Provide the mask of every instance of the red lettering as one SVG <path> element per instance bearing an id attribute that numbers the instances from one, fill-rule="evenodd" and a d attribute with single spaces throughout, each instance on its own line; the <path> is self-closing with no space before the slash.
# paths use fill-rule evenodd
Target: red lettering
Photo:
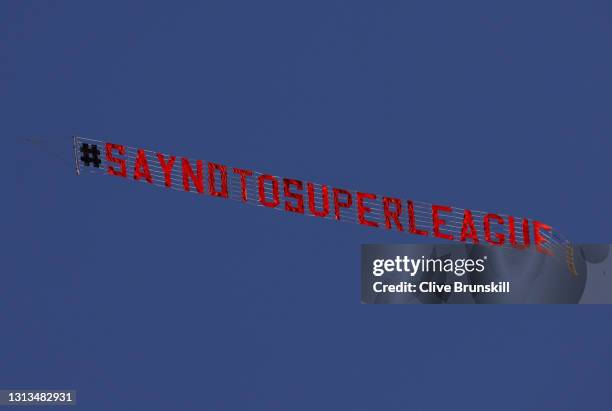
<path id="1" fill-rule="evenodd" d="M 168 162 L 166 162 L 162 153 L 157 153 L 157 157 L 159 161 L 159 163 L 163 171 L 165 180 L 165 185 L 166 187 L 170 187 L 172 186 L 171 179 L 171 174 L 173 166 L 175 162 L 175 156 L 171 156 Z"/>
<path id="2" fill-rule="evenodd" d="M 500 233 L 495 233 L 496 241 L 492 240 L 491 235 L 491 225 L 490 220 L 494 219 L 498 224 L 503 225 L 504 221 L 502 217 L 494 213 L 490 213 L 484 216 L 484 222 L 485 240 L 493 245 L 502 246 L 505 241 L 505 236 Z"/>
<path id="3" fill-rule="evenodd" d="M 228 198 L 228 191 L 227 170 L 226 166 L 219 164 L 208 162 L 208 169 L 209 191 L 210 195 L 218 197 Z M 216 191 L 215 180 L 215 171 L 218 170 L 221 172 L 221 191 Z"/>
<path id="4" fill-rule="evenodd" d="M 529 247 L 530 243 L 529 225 L 529 221 L 525 218 L 523 218 L 522 226 L 523 232 L 523 245 L 519 245 L 516 240 L 516 236 L 515 225 L 514 217 L 508 215 L 508 223 L 509 237 L 511 245 L 515 248 L 520 249 L 524 249 Z"/>
<path id="5" fill-rule="evenodd" d="M 552 227 L 538 221 L 533 221 L 534 235 L 534 241 L 538 252 L 543 253 L 549 255 L 553 254 L 551 250 L 542 246 L 548 239 L 543 235 L 542 236 L 541 230 L 549 231 L 552 230 Z"/>
<path id="6" fill-rule="evenodd" d="M 440 231 L 440 227 L 446 224 L 446 220 L 439 218 L 439 211 L 446 212 L 452 212 L 452 208 L 447 206 L 437 205 L 432 205 L 432 213 L 433 235 L 436 237 L 449 240 L 453 240 L 454 237 L 452 235 L 443 233 Z"/>
<path id="7" fill-rule="evenodd" d="M 360 224 L 372 227 L 377 227 L 380 225 L 376 222 L 365 219 L 365 214 L 371 212 L 371 208 L 365 205 L 363 199 L 370 199 L 374 200 L 378 197 L 374 194 L 359 192 L 357 192 L 357 200 L 358 216 L 358 220 Z"/>
<path id="8" fill-rule="evenodd" d="M 201 160 L 196 160 L 197 175 L 195 175 L 187 158 L 182 158 L 182 168 L 183 186 L 185 191 L 189 192 L 190 188 L 189 179 L 192 180 L 198 193 L 203 194 L 204 190 L 203 185 L 203 164 Z"/>
<path id="9" fill-rule="evenodd" d="M 279 193 L 279 184 L 277 179 L 274 176 L 265 174 L 258 177 L 259 195 L 259 200 L 261 204 L 267 207 L 274 208 L 278 206 L 280 202 Z M 265 188 L 265 180 L 272 181 L 273 193 L 273 197 L 272 201 L 268 201 L 266 197 Z"/>
<path id="10" fill-rule="evenodd" d="M 352 196 L 350 192 L 344 189 L 334 188 L 333 191 L 333 196 L 335 216 L 335 220 L 340 220 L 340 208 L 348 208 L 352 206 Z M 346 198 L 346 200 L 342 202 L 339 199 L 339 194 L 343 194 Z"/>
<path id="11" fill-rule="evenodd" d="M 402 203 L 400 199 L 387 197 L 383 197 L 383 204 L 385 220 L 385 226 L 387 229 L 391 229 L 391 220 L 393 220 L 399 232 L 403 231 L 403 228 L 399 218 L 401 214 Z M 392 203 L 394 206 L 394 211 L 391 211 L 390 206 Z"/>
<path id="12" fill-rule="evenodd" d="M 294 193 L 290 191 L 290 186 L 293 186 L 297 188 L 297 190 L 303 190 L 303 185 L 302 181 L 298 180 L 284 178 L 283 180 L 284 186 L 284 192 L 285 198 L 291 198 L 297 200 L 297 203 L 294 207 L 289 201 L 285 201 L 285 210 L 302 214 L 304 213 L 304 199 L 302 194 Z"/>
<path id="13" fill-rule="evenodd" d="M 407 202 L 408 206 L 409 226 L 409 232 L 412 234 L 427 236 L 428 232 L 424 230 L 418 229 L 416 226 L 416 221 L 415 214 L 414 205 L 413 201 L 409 200 Z"/>
<path id="14" fill-rule="evenodd" d="M 152 183 L 152 179 L 147 160 L 144 150 L 140 149 L 137 152 L 137 157 L 135 162 L 133 178 L 138 181 L 143 177 L 145 177 L 148 183 Z"/>
<path id="15" fill-rule="evenodd" d="M 465 208 L 464 213 L 462 226 L 461 237 L 460 241 L 464 242 L 467 238 L 471 239 L 473 244 L 478 244 L 479 242 L 471 211 Z M 468 232 L 469 229 L 469 234 Z"/>
<path id="16" fill-rule="evenodd" d="M 326 217 L 329 213 L 329 208 L 328 187 L 325 185 L 321 185 L 321 193 L 323 210 L 321 211 L 316 210 L 315 204 L 314 193 L 314 187 L 313 183 L 307 183 L 308 196 L 309 210 L 313 216 L 322 217 Z"/>
<path id="17" fill-rule="evenodd" d="M 119 172 L 112 167 L 114 166 L 108 165 L 108 174 L 116 176 L 126 177 L 127 174 L 126 169 L 126 163 L 125 159 L 115 158 L 112 153 L 113 150 L 117 150 L 119 155 L 125 155 L 125 148 L 123 145 L 108 143 L 106 143 L 105 148 L 106 154 L 106 158 L 107 162 L 116 164 L 121 166 L 121 171 Z"/>
<path id="18" fill-rule="evenodd" d="M 246 177 L 252 176 L 253 172 L 249 170 L 237 168 L 233 168 L 233 172 L 236 174 L 240 175 L 242 200 L 243 202 L 247 202 L 248 198 L 247 193 L 247 186 Z"/>

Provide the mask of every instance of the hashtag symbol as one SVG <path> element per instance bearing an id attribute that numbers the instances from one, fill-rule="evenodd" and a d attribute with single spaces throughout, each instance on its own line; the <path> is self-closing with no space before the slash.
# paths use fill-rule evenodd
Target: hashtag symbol
<path id="1" fill-rule="evenodd" d="M 92 162 L 95 167 L 99 168 L 101 163 L 100 156 L 100 152 L 95 144 L 91 145 L 84 143 L 82 143 L 80 150 L 83 155 L 80 158 L 83 163 L 89 167 Z"/>

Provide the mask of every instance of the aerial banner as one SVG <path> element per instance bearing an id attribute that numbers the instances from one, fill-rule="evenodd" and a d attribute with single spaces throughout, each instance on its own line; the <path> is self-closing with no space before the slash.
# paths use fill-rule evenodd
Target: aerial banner
<path id="1" fill-rule="evenodd" d="M 129 146 L 113 142 L 73 137 L 76 173 L 80 175 L 85 172 L 108 175 L 114 178 L 139 182 L 161 188 L 187 192 L 206 197 L 213 197 L 223 200 L 233 200 L 247 204 L 329 220 L 359 224 L 369 227 L 400 232 L 412 236 L 420 236 L 469 244 L 523 250 L 531 250 L 544 255 L 562 259 L 572 274 L 577 275 L 574 263 L 574 249 L 568 240 L 551 226 L 540 221 L 508 214 L 473 210 L 441 204 L 435 204 L 404 198 L 399 198 L 271 174 L 190 157 Z"/>

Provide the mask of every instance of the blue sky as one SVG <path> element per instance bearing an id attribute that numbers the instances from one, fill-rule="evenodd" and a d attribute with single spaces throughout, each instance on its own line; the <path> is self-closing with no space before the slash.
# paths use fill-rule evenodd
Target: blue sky
<path id="1" fill-rule="evenodd" d="M 0 290 L 0 319 L 5 329 L 0 347 L 0 387 L 77 388 L 81 409 L 403 409 L 602 410 L 612 405 L 609 388 L 612 338 L 608 307 L 498 306 L 366 306 L 359 303 L 359 250 L 362 243 L 395 243 L 417 241 L 402 234 L 318 220 L 96 176 L 77 178 L 70 164 L 72 135 L 115 141 L 298 178 L 418 200 L 525 215 L 548 222 L 575 242 L 610 242 L 610 161 L 612 125 L 612 7 L 607 2 L 375 2 L 277 2 L 2 2 L 0 16 L 0 84 L 3 134 L 16 164 L 8 242 L 8 263 Z M 25 137 L 44 138 L 52 154 L 16 139 Z"/>

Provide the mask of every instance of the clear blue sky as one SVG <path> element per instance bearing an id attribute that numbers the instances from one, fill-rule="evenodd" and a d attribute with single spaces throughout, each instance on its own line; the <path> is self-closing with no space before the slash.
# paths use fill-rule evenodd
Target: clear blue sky
<path id="1" fill-rule="evenodd" d="M 149 2 L 5 1 L 0 4 L 0 105 L 6 157 L 16 158 L 8 236 L 0 293 L 0 388 L 77 388 L 81 410 L 393 409 L 398 410 L 612 410 L 612 336 L 609 306 L 365 306 L 359 303 L 360 244 L 415 241 L 405 235 L 292 215 L 101 177 L 76 177 L 70 165 L 71 136 L 75 134 L 390 195 L 533 217 L 549 223 L 575 242 L 611 242 L 610 199 L 612 136 L 612 4 L 604 1 L 494 2 Z M 46 138 L 54 155 L 15 140 L 20 137 Z"/>

